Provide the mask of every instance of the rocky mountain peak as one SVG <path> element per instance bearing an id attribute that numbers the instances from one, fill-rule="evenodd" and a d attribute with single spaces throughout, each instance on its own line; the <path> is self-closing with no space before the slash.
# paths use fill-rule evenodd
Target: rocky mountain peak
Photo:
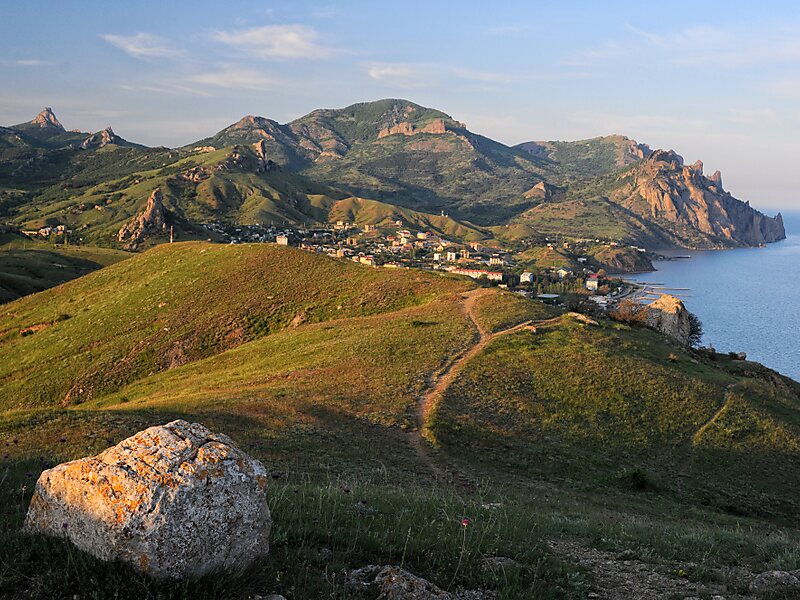
<path id="1" fill-rule="evenodd" d="M 647 161 L 652 164 L 660 164 L 671 167 L 673 170 L 684 166 L 684 158 L 672 150 L 665 150 L 659 149 L 652 152 Z"/>
<path id="2" fill-rule="evenodd" d="M 110 144 L 119 143 L 121 140 L 113 131 L 111 127 L 106 127 L 106 128 L 87 137 L 81 144 L 81 149 L 100 148 Z"/>
<path id="3" fill-rule="evenodd" d="M 719 191 L 723 191 L 723 185 L 721 172 L 717 169 L 708 179 L 716 186 Z"/>
<path id="4" fill-rule="evenodd" d="M 46 107 L 29 123 L 40 127 L 45 128 L 52 127 L 64 131 L 64 128 L 50 107 Z"/>

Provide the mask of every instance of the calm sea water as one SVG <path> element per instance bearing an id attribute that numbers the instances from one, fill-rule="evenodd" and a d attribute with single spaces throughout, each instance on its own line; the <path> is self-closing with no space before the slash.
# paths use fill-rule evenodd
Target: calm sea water
<path id="1" fill-rule="evenodd" d="M 784 215 L 787 239 L 761 248 L 714 251 L 681 251 L 676 254 L 691 255 L 691 259 L 654 262 L 657 272 L 638 275 L 631 279 L 649 283 L 662 283 L 669 288 L 690 288 L 686 291 L 673 292 L 682 297 L 688 309 L 699 316 L 704 326 L 704 344 L 713 346 L 719 351 L 745 351 L 748 357 L 800 381 L 800 212 Z"/>

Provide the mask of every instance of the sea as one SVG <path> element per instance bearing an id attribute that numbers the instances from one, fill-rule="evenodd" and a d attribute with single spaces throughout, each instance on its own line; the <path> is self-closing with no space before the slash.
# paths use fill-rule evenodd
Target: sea
<path id="1" fill-rule="evenodd" d="M 720 352 L 746 352 L 748 357 L 800 382 L 800 212 L 783 213 L 787 239 L 758 248 L 707 251 L 681 250 L 663 254 L 692 257 L 654 262 L 656 272 L 634 275 L 630 279 L 644 283 L 680 297 L 688 309 L 701 319 L 704 331 L 703 344 L 712 346 Z"/>

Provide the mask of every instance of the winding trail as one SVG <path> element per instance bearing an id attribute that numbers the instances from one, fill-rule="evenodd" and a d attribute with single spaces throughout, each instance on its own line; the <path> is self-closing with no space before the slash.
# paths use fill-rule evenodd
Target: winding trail
<path id="1" fill-rule="evenodd" d="M 489 288 L 477 288 L 461 295 L 462 300 L 461 305 L 462 311 L 469 320 L 474 330 L 473 343 L 456 354 L 439 369 L 428 377 L 427 388 L 418 398 L 416 405 L 417 429 L 410 432 L 411 436 L 410 442 L 417 455 L 425 464 L 437 480 L 443 480 L 446 474 L 434 461 L 429 443 L 425 438 L 426 424 L 429 413 L 456 378 L 464 365 L 481 352 L 490 342 L 499 337 L 523 330 L 536 330 L 537 326 L 549 325 L 561 321 L 561 316 L 541 321 L 528 320 L 508 328 L 494 332 L 487 331 L 476 317 L 476 306 L 479 299 L 494 292 Z M 467 486 L 471 483 L 465 476 L 455 471 L 455 478 Z"/>

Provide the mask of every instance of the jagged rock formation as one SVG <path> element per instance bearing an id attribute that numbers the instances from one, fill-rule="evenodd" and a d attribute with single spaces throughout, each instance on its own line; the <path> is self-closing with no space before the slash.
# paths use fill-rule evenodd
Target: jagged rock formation
<path id="1" fill-rule="evenodd" d="M 723 190 L 721 176 L 718 171 L 710 178 L 704 177 L 702 160 L 690 165 L 685 165 L 682 157 L 673 151 L 658 150 L 624 175 L 632 180 L 613 193 L 610 198 L 640 216 L 654 221 L 673 234 L 677 244 L 692 247 L 754 246 L 786 238 L 781 214 L 771 218 L 751 208 L 749 203 L 742 202 Z"/>
<path id="2" fill-rule="evenodd" d="M 158 188 L 151 193 L 143 210 L 135 216 L 119 230 L 117 238 L 119 242 L 126 242 L 125 249 L 135 250 L 146 236 L 167 230 L 167 211 L 163 204 L 162 191 Z"/>
<path id="3" fill-rule="evenodd" d="M 54 128 L 64 132 L 65 130 L 50 107 L 45 107 L 34 119 L 29 122 L 29 124 L 43 128 Z"/>
<path id="4" fill-rule="evenodd" d="M 102 560 L 121 560 L 152 576 L 174 578 L 203 575 L 217 569 L 241 568 L 267 552 L 271 522 L 266 493 L 267 472 L 263 465 L 238 449 L 229 437 L 212 432 L 199 424 L 179 420 L 146 429 L 95 456 L 62 464 L 43 472 L 38 480 L 25 522 L 25 530 L 68 539 L 79 548 Z"/>
<path id="5" fill-rule="evenodd" d="M 523 194 L 524 198 L 531 200 L 544 201 L 550 201 L 555 195 L 561 191 L 560 188 L 542 181 L 532 187 Z"/>
<path id="6" fill-rule="evenodd" d="M 89 136 L 81 143 L 80 147 L 83 149 L 92 149 L 101 148 L 109 144 L 117 144 L 124 141 L 114 133 L 111 127 L 106 127 L 106 128 Z"/>
<path id="7" fill-rule="evenodd" d="M 644 321 L 645 325 L 660 332 L 682 346 L 688 346 L 691 329 L 689 313 L 680 299 L 670 295 L 663 295 L 645 307 Z"/>
<path id="8" fill-rule="evenodd" d="M 417 127 L 415 124 L 407 122 L 401 122 L 389 127 L 380 130 L 377 137 L 380 139 L 392 135 L 400 134 L 409 136 L 421 133 L 438 134 L 443 134 L 447 131 L 447 127 L 443 118 L 435 119 L 421 127 Z"/>

